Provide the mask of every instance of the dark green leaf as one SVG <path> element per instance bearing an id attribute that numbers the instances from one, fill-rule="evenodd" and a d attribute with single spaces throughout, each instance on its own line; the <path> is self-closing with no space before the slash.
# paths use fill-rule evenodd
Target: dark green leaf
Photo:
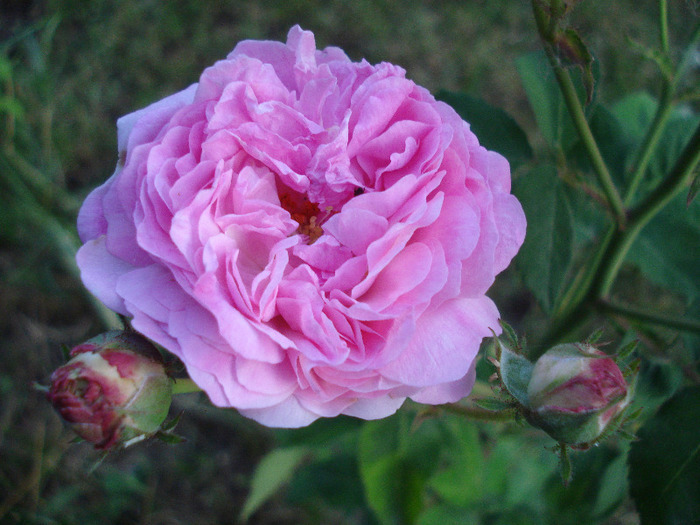
<path id="1" fill-rule="evenodd" d="M 292 447 L 288 448 L 276 449 L 267 454 L 259 463 L 253 475 L 250 492 L 240 513 L 240 520 L 245 521 L 285 484 L 289 481 L 297 468 L 308 453 L 308 449 L 304 447 Z"/>
<path id="2" fill-rule="evenodd" d="M 628 140 L 633 144 L 637 145 L 641 144 L 648 127 L 651 123 L 656 112 L 657 102 L 654 98 L 646 92 L 635 92 L 624 97 L 613 106 L 612 112 L 618 120 L 623 126 L 623 131 Z"/>
<path id="3" fill-rule="evenodd" d="M 173 445 L 181 443 L 187 440 L 186 438 L 177 434 L 170 432 L 165 432 L 159 431 L 155 433 L 155 438 L 165 443 Z"/>
<path id="4" fill-rule="evenodd" d="M 522 273 L 525 282 L 545 311 L 550 312 L 554 307 L 564 284 L 572 257 L 573 231 L 573 219 L 568 196 L 553 166 L 545 166 L 517 179 L 514 186 L 514 192 L 523 206 L 528 223 L 527 236 L 516 261 Z"/>
<path id="5" fill-rule="evenodd" d="M 644 229 L 631 248 L 628 257 L 629 261 L 638 266 L 647 277 L 658 284 L 683 295 L 690 301 L 700 296 L 700 266 L 698 258 L 700 247 L 700 206 L 685 207 L 683 196 L 679 196 L 655 217 Z"/>
<path id="6" fill-rule="evenodd" d="M 572 468 L 568 450 L 566 444 L 560 442 L 559 449 L 560 473 L 564 486 L 568 486 L 571 481 L 572 477 Z"/>
<path id="7" fill-rule="evenodd" d="M 576 139 L 576 133 L 569 115 L 552 70 L 544 54 L 540 52 L 536 52 L 519 57 L 516 61 L 516 66 L 541 133 L 549 145 L 553 147 L 568 150 Z"/>
<path id="8" fill-rule="evenodd" d="M 173 430 L 177 425 L 180 421 L 184 411 L 183 411 L 169 421 L 163 423 L 160 430 L 164 432 L 167 432 Z"/>
<path id="9" fill-rule="evenodd" d="M 481 144 L 488 149 L 499 152 L 509 160 L 513 169 L 517 168 L 520 164 L 532 158 L 532 150 L 525 133 L 513 118 L 504 111 L 488 104 L 481 100 L 463 93 L 444 91 L 437 92 L 436 98 L 443 101 L 452 106 L 459 115 L 470 124 L 471 129 L 477 136 Z"/>
<path id="10" fill-rule="evenodd" d="M 441 437 L 436 420 L 425 420 L 415 430 L 411 431 L 411 414 L 400 412 L 389 418 L 365 423 L 359 439 L 359 466 L 368 502 L 381 524 L 400 524 L 413 523 L 423 507 L 423 492 L 426 480 L 436 467 L 441 447 Z"/>
<path id="11" fill-rule="evenodd" d="M 626 344 L 617 351 L 613 356 L 618 363 L 624 363 L 635 351 L 639 345 L 639 340 L 633 340 Z"/>
<path id="12" fill-rule="evenodd" d="M 598 146 L 600 152 L 617 186 L 620 187 L 624 184 L 628 160 L 634 149 L 634 145 L 626 133 L 623 125 L 612 111 L 600 104 L 596 104 L 591 113 L 589 120 L 589 126 Z M 589 158 L 581 141 L 577 140 L 567 155 L 575 164 L 591 174 L 593 170 Z"/>
<path id="13" fill-rule="evenodd" d="M 569 452 L 571 462 L 572 478 L 569 484 L 565 487 L 559 474 L 550 477 L 545 489 L 548 502 L 547 510 L 548 518 L 541 521 L 545 523 L 578 525 L 583 524 L 594 524 L 605 523 L 604 518 L 620 504 L 626 492 L 625 478 L 623 474 L 624 462 L 619 462 L 619 457 L 625 455 L 618 448 L 603 445 L 583 452 L 571 450 Z M 605 495 L 603 490 L 611 491 Z"/>
<path id="14" fill-rule="evenodd" d="M 655 148 L 640 190 L 641 195 L 654 188 L 666 176 L 697 125 L 699 119 L 688 105 L 679 105 L 673 109 L 660 138 Z M 623 144 L 628 144 L 627 164 L 626 168 L 628 173 L 634 168 L 630 164 L 635 157 L 654 118 L 658 104 L 656 100 L 644 91 L 626 96 L 612 107 L 612 113 L 617 119 L 622 128 L 620 138 L 616 142 Z"/>
<path id="15" fill-rule="evenodd" d="M 630 491 L 641 517 L 642 525 L 689 524 L 700 523 L 700 386 L 683 389 L 662 406 L 654 417 L 647 421 L 637 433 L 639 440 L 631 445 L 629 464 Z"/>
<path id="16" fill-rule="evenodd" d="M 694 131 L 698 126 L 700 119 L 688 106 L 677 106 L 673 111 L 666 126 L 650 163 L 647 189 L 650 189 L 669 174 L 685 146 L 689 141 Z"/>
<path id="17" fill-rule="evenodd" d="M 511 348 L 515 350 L 519 346 L 517 334 L 513 328 L 509 324 L 502 320 L 499 320 L 499 323 L 503 331 L 501 337 L 505 337 L 505 343 Z"/>
<path id="18" fill-rule="evenodd" d="M 626 496 L 627 488 L 627 463 L 626 465 L 627 454 L 623 453 L 608 462 L 607 467 L 604 472 L 599 478 L 599 487 L 592 512 L 594 516 L 599 517 L 607 516 L 614 512 Z"/>
<path id="19" fill-rule="evenodd" d="M 288 487 L 286 494 L 287 500 L 296 505 L 302 505 L 314 509 L 325 506 L 345 509 L 349 512 L 364 512 L 367 516 L 371 512 L 367 508 L 355 453 L 340 453 L 336 452 L 333 456 L 321 461 L 316 460 L 300 467 L 296 472 Z"/>

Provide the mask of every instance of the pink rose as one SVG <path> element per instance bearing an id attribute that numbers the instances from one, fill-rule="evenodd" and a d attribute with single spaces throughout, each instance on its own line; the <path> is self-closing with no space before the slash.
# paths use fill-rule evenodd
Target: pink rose
<path id="1" fill-rule="evenodd" d="M 406 78 L 404 70 L 388 63 L 351 62 L 339 48 L 316 50 L 313 34 L 294 26 L 286 42 L 244 41 L 226 58 L 204 71 L 198 84 L 118 120 L 119 163 L 113 176 L 86 199 L 77 222 L 83 243 L 77 257 L 85 285 L 109 307 L 133 319 L 133 327 L 181 358 L 193 379 L 216 405 L 235 407 L 245 415 L 269 426 L 295 427 L 342 413 L 372 420 L 393 414 L 407 397 L 426 404 L 453 402 L 468 394 L 474 381 L 474 362 L 482 339 L 498 328 L 499 312 L 485 293 L 519 249 L 525 235 L 525 219 L 519 202 L 510 194 L 510 168 L 505 158 L 480 146 L 470 128 L 452 109 Z"/>

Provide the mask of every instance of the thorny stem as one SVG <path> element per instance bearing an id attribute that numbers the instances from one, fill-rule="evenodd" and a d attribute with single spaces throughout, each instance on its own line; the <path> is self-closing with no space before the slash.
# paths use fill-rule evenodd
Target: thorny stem
<path id="1" fill-rule="evenodd" d="M 550 45 L 553 37 L 553 29 L 547 22 L 547 16 L 537 0 L 532 0 L 533 9 L 539 33 L 544 43 L 546 53 L 557 80 L 571 118 L 588 156 L 616 223 L 620 229 L 624 228 L 626 223 L 626 216 L 623 202 L 613 182 L 609 171 L 603 159 L 589 126 L 574 86 L 568 71 L 561 67 Z"/>
<path id="2" fill-rule="evenodd" d="M 685 319 L 656 313 L 625 305 L 615 303 L 602 299 L 597 302 L 599 308 L 603 311 L 614 315 L 618 315 L 626 318 L 677 329 L 700 334 L 700 321 L 689 319 Z"/>
<path id="3" fill-rule="evenodd" d="M 545 47 L 578 133 L 591 158 L 606 196 L 616 215 L 617 223 L 609 228 L 589 262 L 563 297 L 558 310 L 552 318 L 550 330 L 545 336 L 540 351 L 531 357 L 536 358 L 550 345 L 560 341 L 583 324 L 596 307 L 606 310 L 617 309 L 617 313 L 624 314 L 619 307 L 612 306 L 606 299 L 631 246 L 646 224 L 690 182 L 695 168 L 700 162 L 700 125 L 668 175 L 645 200 L 627 212 L 626 208 L 630 203 L 647 167 L 671 111 L 675 86 L 684 66 L 680 64 L 672 77 L 665 78 L 661 99 L 656 115 L 635 162 L 632 180 L 623 204 L 613 186 L 606 186 L 605 165 L 600 156 L 600 165 L 595 165 L 599 152 L 586 121 L 569 76 L 558 64 L 549 45 L 553 34 L 553 28 L 547 25 L 547 16 L 536 0 L 532 0 L 533 9 L 540 35 L 545 42 Z M 626 309 L 627 315 L 681 329 L 695 331 L 695 323 L 677 322 L 668 323 L 664 316 L 651 317 L 636 310 Z M 664 53 L 668 53 L 668 35 L 665 0 L 659 0 L 662 17 L 660 21 L 661 47 Z M 700 33 L 697 29 L 691 39 L 694 44 Z M 620 214 L 626 218 L 626 223 L 619 220 Z"/>
<path id="4" fill-rule="evenodd" d="M 632 244 L 646 224 L 656 215 L 677 195 L 689 184 L 695 168 L 700 161 L 700 125 L 699 125 L 667 177 L 649 196 L 629 213 L 629 226 L 624 232 L 618 232 L 610 248 L 608 257 L 604 257 L 603 266 L 599 272 L 600 278 L 598 283 L 594 283 L 594 291 L 597 297 L 603 298 L 608 295 L 621 266 Z"/>
<path id="5" fill-rule="evenodd" d="M 578 288 L 576 295 L 572 295 L 568 309 L 564 310 L 553 319 L 550 331 L 544 338 L 544 348 L 560 340 L 583 324 L 594 306 L 602 299 L 606 299 L 624 260 L 630 248 L 645 225 L 689 184 L 695 169 L 700 163 L 700 124 L 678 159 L 668 176 L 649 196 L 630 212 L 628 227 L 623 231 L 616 231 L 613 226 L 608 232 L 586 275 L 588 276 Z"/>
<path id="6" fill-rule="evenodd" d="M 644 140 L 633 165 L 634 167 L 630 178 L 630 182 L 624 196 L 624 204 L 628 206 L 632 202 L 638 188 L 643 179 L 650 161 L 667 122 L 672 112 L 673 92 L 672 84 L 668 79 L 664 79 L 661 95 L 653 121 Z"/>
<path id="7" fill-rule="evenodd" d="M 674 71 L 667 70 L 662 67 L 663 81 L 659 101 L 654 118 L 635 159 L 630 177 L 630 183 L 624 196 L 624 203 L 627 207 L 632 203 L 636 192 L 642 180 L 668 120 L 672 113 L 674 100 L 677 96 L 677 88 L 678 82 L 687 67 L 690 56 L 700 38 L 700 24 L 698 24 L 692 34 L 686 52 Z M 669 48 L 666 0 L 659 0 L 660 18 L 659 23 L 661 52 L 664 60 L 669 60 Z"/>

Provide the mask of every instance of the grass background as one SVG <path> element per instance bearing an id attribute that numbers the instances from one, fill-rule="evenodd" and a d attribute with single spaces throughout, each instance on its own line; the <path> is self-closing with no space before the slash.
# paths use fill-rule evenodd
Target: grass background
<path id="1" fill-rule="evenodd" d="M 62 363 L 61 345 L 73 345 L 102 331 L 99 318 L 61 250 L 63 240 L 52 232 L 47 217 L 72 229 L 77 209 L 87 192 L 110 176 L 116 161 L 116 118 L 194 83 L 203 68 L 226 55 L 238 41 L 246 38 L 283 40 L 293 23 L 315 32 L 318 47 L 338 45 L 354 60 L 389 61 L 404 66 L 409 77 L 433 91 L 441 88 L 468 92 L 510 112 L 538 143 L 538 139 L 514 64 L 515 57 L 539 47 L 528 1 L 451 0 L 412 2 L 385 0 L 298 0 L 253 2 L 184 0 L 180 2 L 83 0 L 4 0 L 0 7 L 0 146 L 4 155 L 0 173 L 0 523 L 113 523 L 180 524 L 233 523 L 249 489 L 250 475 L 259 458 L 274 445 L 281 435 L 240 417 L 235 412 L 211 409 L 202 395 L 187 395 L 175 408 L 187 410 L 179 429 L 188 441 L 175 447 L 154 443 L 111 455 L 91 472 L 100 457 L 85 444 L 71 444 L 72 437 L 40 393 L 31 388 L 33 382 L 46 383 L 51 371 Z M 628 37 L 651 45 L 656 37 L 656 2 L 652 0 L 585 1 L 576 9 L 574 21 L 601 64 L 601 97 L 609 101 L 632 89 L 655 90 L 653 65 L 628 47 Z M 281 495 L 255 514 L 250 523 L 366 523 L 369 514 L 344 515 L 332 507 L 311 510 L 294 504 Z M 509 271 L 500 278 L 495 291 L 505 319 L 521 319 L 533 306 L 514 272 Z M 684 37 L 688 5 L 697 12 L 695 1 L 670 1 L 670 23 L 679 42 Z M 635 523 L 634 513 L 622 513 L 612 523 Z M 32 198 L 17 182 L 18 175 L 34 189 Z M 44 215 L 33 212 L 36 203 L 48 212 Z"/>

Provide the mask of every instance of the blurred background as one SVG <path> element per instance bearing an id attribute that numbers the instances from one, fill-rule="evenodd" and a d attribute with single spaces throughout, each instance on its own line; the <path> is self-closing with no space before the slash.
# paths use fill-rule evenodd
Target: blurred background
<path id="1" fill-rule="evenodd" d="M 2 0 L 0 7 L 0 523 L 73 524 L 107 523 L 184 524 L 234 523 L 250 487 L 251 473 L 261 457 L 278 444 L 318 436 L 316 446 L 325 447 L 323 438 L 357 428 L 361 423 L 347 418 L 318 423 L 303 431 L 272 431 L 238 416 L 235 412 L 211 408 L 202 394 L 183 395 L 172 412 L 185 411 L 178 431 L 188 441 L 175 447 L 153 442 L 101 458 L 88 444 L 77 444 L 32 382 L 47 383 L 50 372 L 63 362 L 61 345 L 71 346 L 103 331 L 100 316 L 78 279 L 70 254 L 75 245 L 75 217 L 83 197 L 111 174 L 116 161 L 116 118 L 195 83 L 203 68 L 224 57 L 242 38 L 283 40 L 294 23 L 315 32 L 317 47 L 341 46 L 353 60 L 388 61 L 405 67 L 408 77 L 432 91 L 444 89 L 467 92 L 509 112 L 527 132 L 534 147 L 539 143 L 533 121 L 515 66 L 515 58 L 539 47 L 528 2 L 475 0 L 406 1 L 382 0 L 179 1 L 129 0 Z M 627 38 L 652 43 L 656 37 L 656 0 L 586 1 L 576 9 L 574 23 L 593 50 L 601 70 L 601 99 L 613 100 L 633 88 L 655 91 L 654 66 L 629 47 Z M 250 524 L 329 523 L 374 523 L 363 499 L 352 454 L 341 452 L 333 460 L 343 477 L 323 479 L 323 471 L 307 473 L 307 495 L 300 480 L 294 489 L 281 492 L 251 517 Z M 513 269 L 500 276 L 494 291 L 504 318 L 526 332 L 536 327 L 539 312 Z M 693 2 L 670 1 L 670 24 L 679 40 L 687 32 L 684 18 Z M 637 523 L 628 504 L 607 523 Z"/>

